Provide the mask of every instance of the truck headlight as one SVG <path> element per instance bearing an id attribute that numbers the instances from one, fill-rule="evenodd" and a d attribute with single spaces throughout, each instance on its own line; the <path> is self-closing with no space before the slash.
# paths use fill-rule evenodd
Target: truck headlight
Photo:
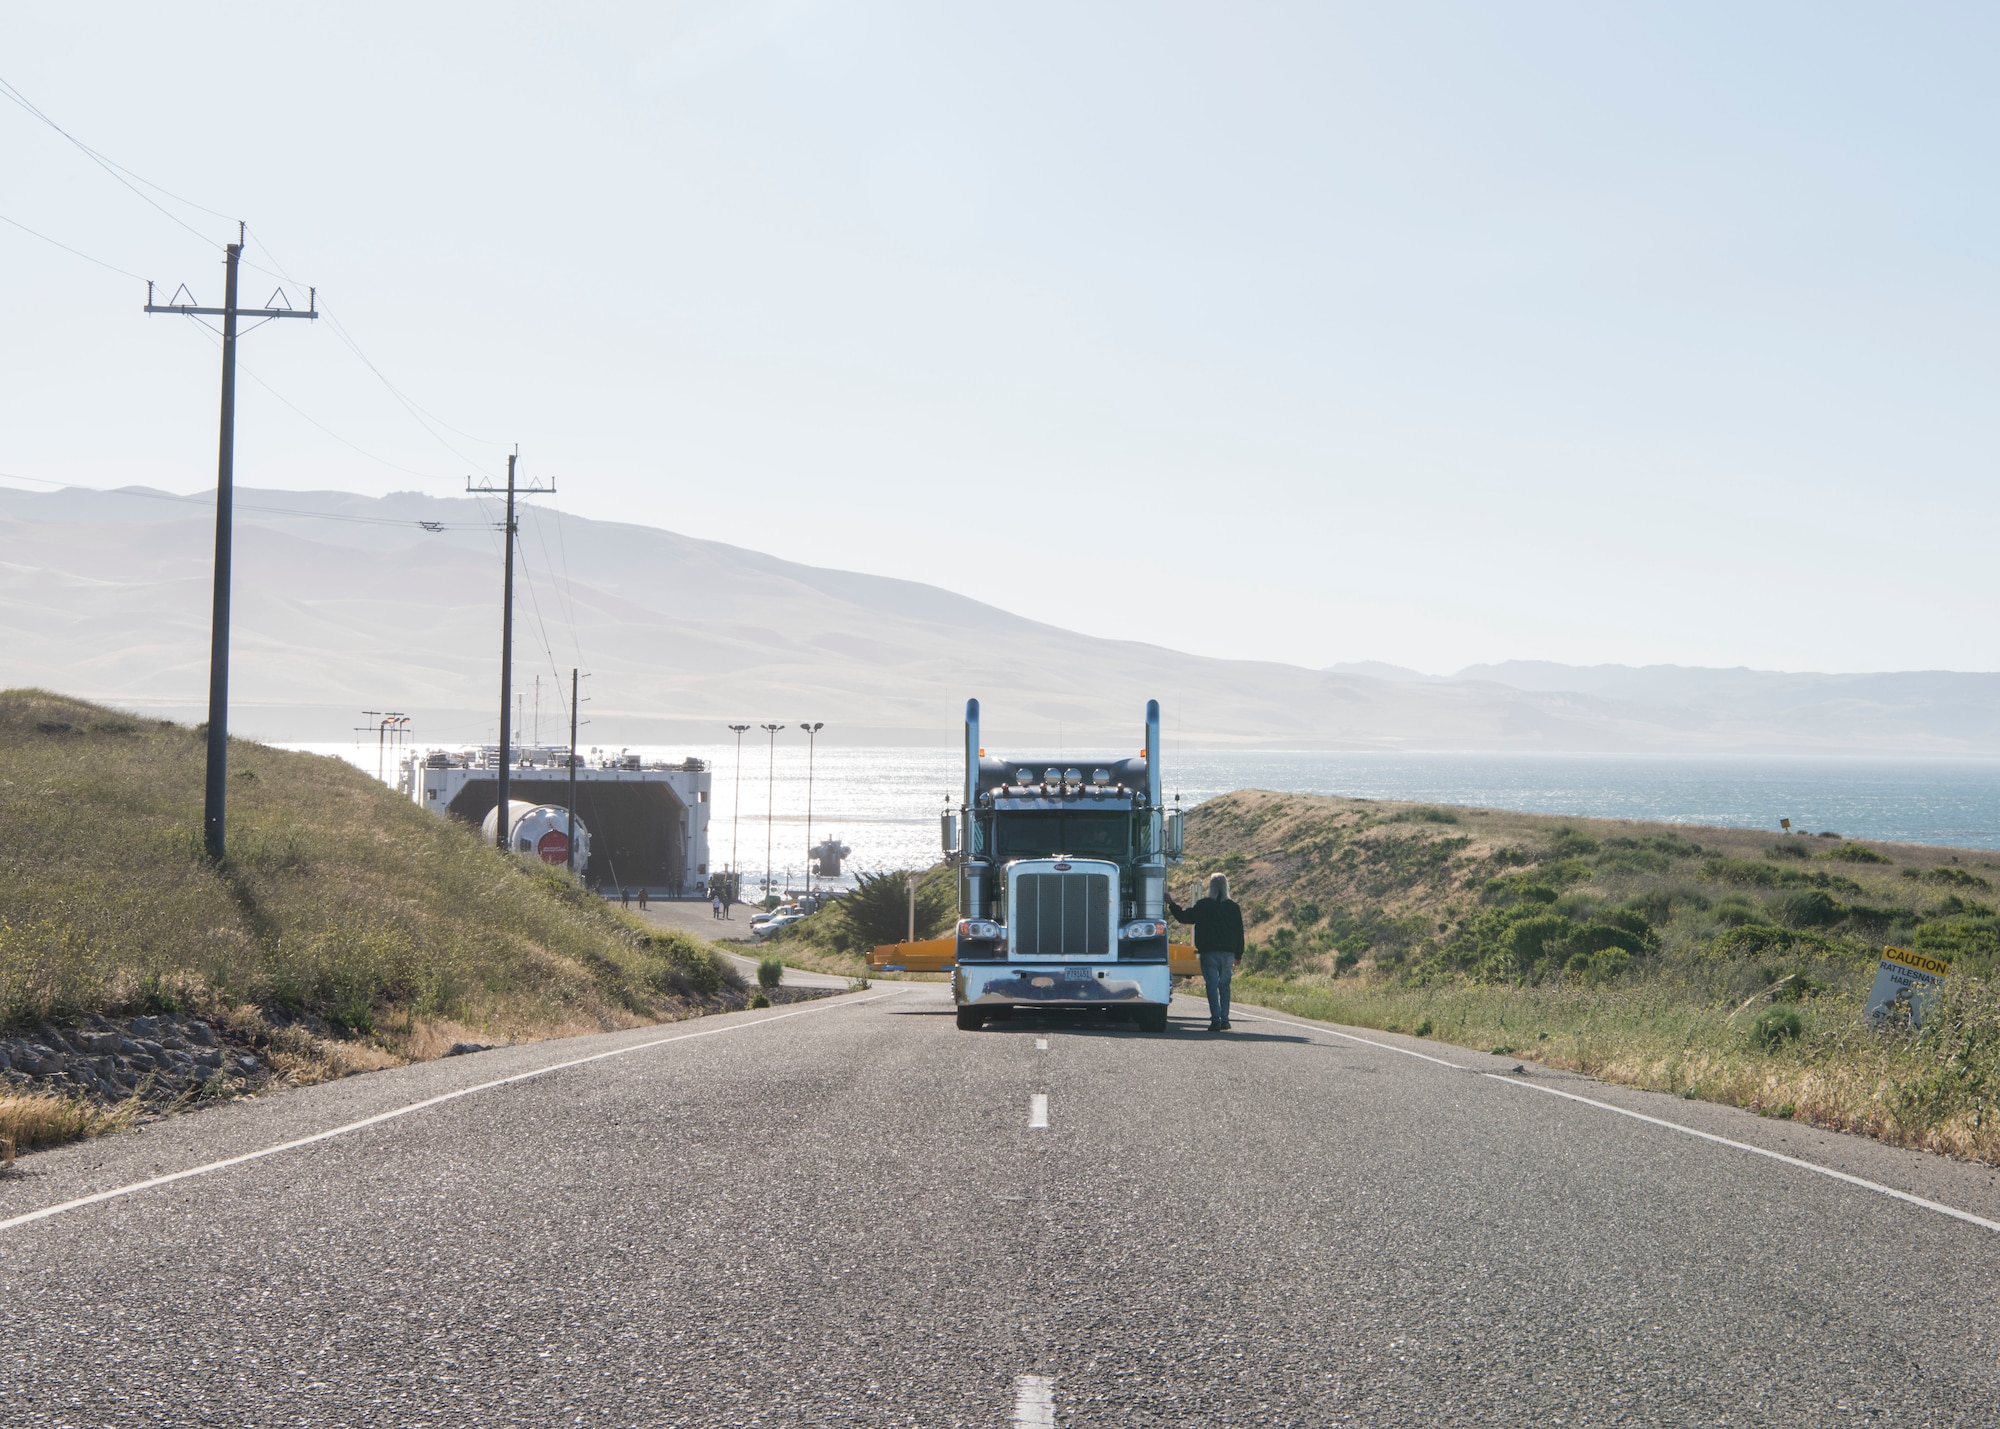
<path id="1" fill-rule="evenodd" d="M 1139 920 L 1122 925 L 1118 934 L 1122 940 L 1160 937 L 1168 935 L 1168 925 L 1162 920 Z"/>
<path id="2" fill-rule="evenodd" d="M 982 941 L 999 941 L 1003 939 L 1005 931 L 1003 925 L 995 921 L 986 919 L 961 919 L 957 926 L 958 935 L 962 938 Z"/>

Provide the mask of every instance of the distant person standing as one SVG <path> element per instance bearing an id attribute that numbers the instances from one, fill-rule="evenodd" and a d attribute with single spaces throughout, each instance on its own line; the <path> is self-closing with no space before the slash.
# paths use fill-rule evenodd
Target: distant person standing
<path id="1" fill-rule="evenodd" d="M 711 895 L 712 917 L 718 921 L 724 918 L 724 902 L 719 892 Z"/>
<path id="2" fill-rule="evenodd" d="M 1185 910 L 1169 898 L 1166 905 L 1173 918 L 1195 928 L 1195 942 L 1211 1012 L 1210 1032 L 1229 1031 L 1230 985 L 1234 967 L 1240 963 L 1244 948 L 1244 928 L 1240 906 L 1230 899 L 1226 875 L 1219 872 L 1210 875 L 1207 895 Z"/>
<path id="3" fill-rule="evenodd" d="M 649 906 L 649 888 L 642 886 L 638 894 L 638 902 L 640 910 L 643 912 L 647 910 Z"/>
<path id="4" fill-rule="evenodd" d="M 630 901 L 630 890 L 622 884 L 619 889 L 621 905 L 623 907 L 629 907 Z"/>

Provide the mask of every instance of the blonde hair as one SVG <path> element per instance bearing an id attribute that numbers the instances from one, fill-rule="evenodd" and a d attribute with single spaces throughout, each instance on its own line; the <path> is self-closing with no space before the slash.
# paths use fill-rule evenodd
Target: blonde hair
<path id="1" fill-rule="evenodd" d="M 1227 900 L 1229 896 L 1229 889 L 1227 876 L 1220 872 L 1215 872 L 1209 876 L 1207 888 L 1208 897 L 1218 899 Z"/>

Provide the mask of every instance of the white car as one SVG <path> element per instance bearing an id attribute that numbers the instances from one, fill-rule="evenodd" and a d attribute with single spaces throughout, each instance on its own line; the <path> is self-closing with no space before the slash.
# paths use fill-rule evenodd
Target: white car
<path id="1" fill-rule="evenodd" d="M 806 915 L 796 911 L 778 910 L 762 922 L 752 922 L 751 933 L 753 938 L 761 940 L 803 919 Z"/>

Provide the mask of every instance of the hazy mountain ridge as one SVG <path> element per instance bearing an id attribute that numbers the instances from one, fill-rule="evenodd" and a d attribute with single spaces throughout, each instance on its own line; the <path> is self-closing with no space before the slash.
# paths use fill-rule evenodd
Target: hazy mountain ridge
<path id="1" fill-rule="evenodd" d="M 544 736 L 559 724 L 553 690 L 575 662 L 593 672 L 590 738 L 600 742 L 713 739 L 730 719 L 824 719 L 845 742 L 944 743 L 954 739 L 964 697 L 981 695 L 998 738 L 1129 744 L 1145 697 L 1161 697 L 1169 725 L 1187 745 L 1370 749 L 2000 754 L 2000 675 L 1941 672 L 1845 675 L 1509 662 L 1432 677 L 1371 661 L 1327 670 L 1185 655 L 1151 644 L 1080 636 L 920 582 L 827 569 L 649 527 L 563 516 L 524 502 L 517 604 L 517 684 L 544 679 Z M 497 507 L 471 498 L 240 490 L 232 690 L 238 728 L 273 738 L 343 738 L 365 708 L 410 710 L 420 739 L 490 739 L 497 693 L 499 578 Z M 51 493 L 0 492 L 0 684 L 30 684 L 199 719 L 206 679 L 212 500 L 75 489 Z"/>

